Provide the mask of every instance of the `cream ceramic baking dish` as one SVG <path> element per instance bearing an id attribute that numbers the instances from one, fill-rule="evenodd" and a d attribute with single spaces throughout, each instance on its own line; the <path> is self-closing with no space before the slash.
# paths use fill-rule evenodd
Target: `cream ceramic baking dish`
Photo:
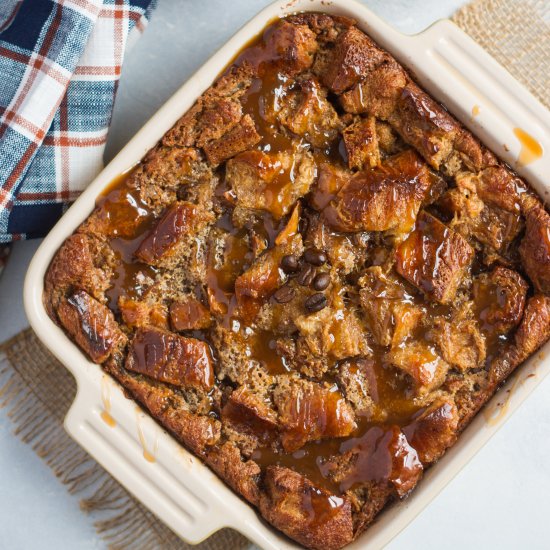
<path id="1" fill-rule="evenodd" d="M 77 396 L 65 420 L 65 426 L 70 435 L 146 506 L 187 542 L 198 543 L 222 527 L 233 527 L 264 549 L 296 548 L 294 544 L 271 528 L 203 464 L 184 449 L 129 399 L 125 398 L 119 386 L 88 360 L 48 316 L 42 302 L 43 279 L 52 257 L 61 244 L 90 213 L 98 195 L 114 178 L 136 164 L 203 92 L 240 49 L 272 19 L 298 11 L 320 11 L 354 17 L 360 27 L 413 72 L 421 85 L 441 102 L 489 147 L 519 172 L 546 199 L 550 191 L 550 184 L 544 180 L 550 172 L 550 114 L 481 48 L 449 21 L 440 21 L 419 35 L 407 36 L 394 30 L 362 5 L 352 0 L 281 0 L 269 6 L 250 21 L 171 98 L 97 177 L 46 238 L 33 259 L 26 277 L 24 293 L 25 307 L 30 322 L 39 337 L 75 376 L 78 386 Z M 430 469 L 411 497 L 389 508 L 350 548 L 374 549 L 383 547 L 411 521 L 447 484 L 489 439 L 550 371 L 549 342 L 545 347 L 522 366 L 470 425 L 456 443 L 437 464 Z M 532 137 L 544 153 L 528 164 L 525 147 L 516 136 L 518 128 Z"/>

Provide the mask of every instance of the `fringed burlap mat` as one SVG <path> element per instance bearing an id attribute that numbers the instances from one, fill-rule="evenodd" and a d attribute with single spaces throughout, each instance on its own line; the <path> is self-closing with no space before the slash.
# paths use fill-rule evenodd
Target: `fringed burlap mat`
<path id="1" fill-rule="evenodd" d="M 0 346 L 0 407 L 7 407 L 16 428 L 15 433 L 36 451 L 70 492 L 81 496 L 81 509 L 93 514 L 98 533 L 110 547 L 125 550 L 182 549 L 189 548 L 130 495 L 75 443 L 65 433 L 62 426 L 63 420 L 76 392 L 74 380 L 61 364 L 41 345 L 29 328 Z M 452 20 L 477 41 L 535 95 L 543 103 L 550 108 L 550 0 L 477 0 L 456 13 Z M 206 550 L 236 550 L 249 544 L 244 537 L 225 528 L 197 547 Z"/>

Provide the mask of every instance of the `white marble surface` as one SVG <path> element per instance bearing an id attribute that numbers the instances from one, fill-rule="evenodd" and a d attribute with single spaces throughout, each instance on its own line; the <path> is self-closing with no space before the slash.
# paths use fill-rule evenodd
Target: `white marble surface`
<path id="1" fill-rule="evenodd" d="M 550 506 L 545 496 L 550 490 L 550 379 L 548 379 L 464 470 L 422 514 L 389 545 L 390 550 L 417 548 L 429 550 L 474 548 L 508 550 L 527 548 L 536 550 L 549 548 L 550 528 L 547 524 Z M 159 0 L 159 7 L 145 35 L 130 52 L 123 70 L 107 153 L 108 160 L 178 87 L 197 68 L 249 18 L 268 2 L 264 0 Z M 104 545 L 96 536 L 90 520 L 80 512 L 76 498 L 70 496 L 32 450 L 10 434 L 13 428 L 4 411 L 0 412 L 0 550 L 81 550 L 104 549 Z M 26 267 L 38 242 L 17 243 L 7 268 L 0 280 L 0 342 L 27 326 L 22 306 L 21 290 Z M 418 32 L 439 18 L 448 16 L 465 1 L 461 0 L 362 0 L 400 30 L 410 33 Z"/>

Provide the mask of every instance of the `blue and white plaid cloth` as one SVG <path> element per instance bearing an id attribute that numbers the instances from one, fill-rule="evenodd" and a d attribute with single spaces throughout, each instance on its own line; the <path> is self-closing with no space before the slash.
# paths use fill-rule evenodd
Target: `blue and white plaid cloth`
<path id="1" fill-rule="evenodd" d="M 102 159 L 123 57 L 130 33 L 142 31 L 157 0 L 0 0 L 0 243 L 45 235 L 61 215 L 68 202 L 75 199 L 102 167 Z"/>

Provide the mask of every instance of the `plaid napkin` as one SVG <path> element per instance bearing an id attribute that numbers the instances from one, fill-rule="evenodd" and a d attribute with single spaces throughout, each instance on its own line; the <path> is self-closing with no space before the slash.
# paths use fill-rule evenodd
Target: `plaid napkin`
<path id="1" fill-rule="evenodd" d="M 157 0 L 0 0 L 0 243 L 45 235 L 62 213 L 68 202 L 75 199 L 102 167 L 102 158 L 123 58 L 129 38 L 143 29 Z"/>

